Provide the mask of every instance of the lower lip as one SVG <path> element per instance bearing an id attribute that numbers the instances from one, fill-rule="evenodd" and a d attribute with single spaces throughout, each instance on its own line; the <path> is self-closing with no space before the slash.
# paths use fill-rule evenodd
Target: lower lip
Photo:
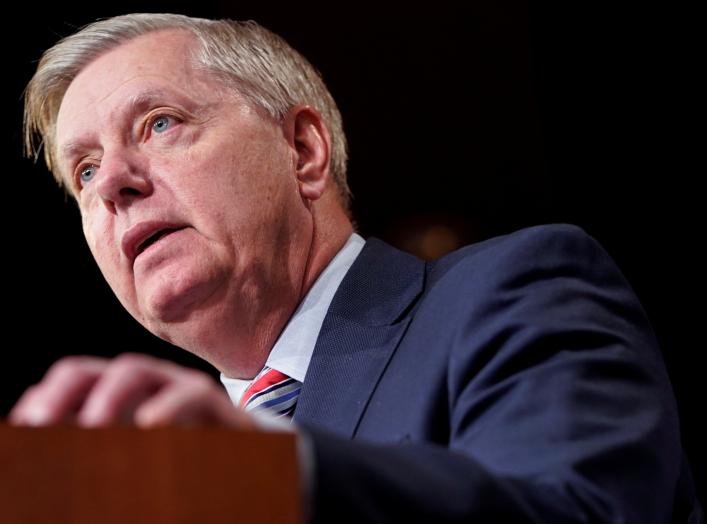
<path id="1" fill-rule="evenodd" d="M 171 238 L 176 234 L 180 233 L 182 231 L 187 228 L 183 228 L 179 229 L 176 229 L 165 235 L 164 235 L 156 241 L 151 244 L 145 249 L 138 254 L 135 258 L 135 262 L 136 260 L 144 255 L 153 251 L 153 249 L 161 245 L 164 240 Z"/>

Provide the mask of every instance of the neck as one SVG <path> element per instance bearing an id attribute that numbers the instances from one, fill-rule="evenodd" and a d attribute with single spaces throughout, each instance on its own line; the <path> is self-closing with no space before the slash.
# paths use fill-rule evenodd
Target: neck
<path id="1" fill-rule="evenodd" d="M 257 318 L 249 319 L 258 329 L 248 330 L 244 335 L 249 339 L 241 344 L 225 346 L 220 353 L 218 362 L 211 361 L 224 375 L 233 378 L 251 378 L 257 374 L 265 364 L 272 348 L 298 306 L 313 286 L 319 276 L 345 244 L 353 231 L 353 225 L 338 204 L 325 209 L 323 201 L 310 202 L 311 223 L 311 232 L 305 244 L 303 266 L 300 279 L 300 284 L 293 289 L 294 293 L 278 293 L 278 304 L 270 303 L 265 310 L 251 311 Z M 233 347 L 242 347 L 241 351 L 233 351 Z M 289 295 L 291 299 L 284 299 Z"/>
<path id="2" fill-rule="evenodd" d="M 299 301 L 301 302 L 309 291 L 321 273 L 328 265 L 334 257 L 342 248 L 353 232 L 353 227 L 350 221 L 343 211 L 337 206 L 336 211 L 327 213 L 326 218 L 322 220 L 318 220 L 316 208 L 312 206 L 313 223 L 311 243 L 303 276 Z"/>

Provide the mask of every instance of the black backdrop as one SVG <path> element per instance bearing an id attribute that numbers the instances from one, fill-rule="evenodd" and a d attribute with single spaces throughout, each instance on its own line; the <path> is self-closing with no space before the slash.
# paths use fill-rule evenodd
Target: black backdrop
<path id="1" fill-rule="evenodd" d="M 577 223 L 600 241 L 618 263 L 640 297 L 658 334 L 679 402 L 685 441 L 699 485 L 705 487 L 705 431 L 699 428 L 703 353 L 700 311 L 704 311 L 700 250 L 703 237 L 698 216 L 697 176 L 705 173 L 704 162 L 697 162 L 697 88 L 698 58 L 693 14 L 678 9 L 584 6 L 484 1 L 462 9 L 442 2 L 417 10 L 368 5 L 250 6 L 204 0 L 197 9 L 185 2 L 105 2 L 100 9 L 65 5 L 45 11 L 20 5 L 17 19 L 5 18 L 3 95 L 4 223 L 5 327 L 4 362 L 0 379 L 0 414 L 6 413 L 25 386 L 38 380 L 51 361 L 66 353 L 116 354 L 124 350 L 143 351 L 206 369 L 197 359 L 150 336 L 123 311 L 102 279 L 85 247 L 75 206 L 66 201 L 43 167 L 21 157 L 21 93 L 43 49 L 93 19 L 133 11 L 170 11 L 205 17 L 253 18 L 286 38 L 319 68 L 341 108 L 350 145 L 350 183 L 355 196 L 354 210 L 361 232 L 425 254 L 542 222 Z"/>

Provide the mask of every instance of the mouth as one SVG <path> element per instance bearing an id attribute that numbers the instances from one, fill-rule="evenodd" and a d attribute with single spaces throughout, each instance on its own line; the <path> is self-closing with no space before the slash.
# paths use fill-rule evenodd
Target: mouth
<path id="1" fill-rule="evenodd" d="M 153 245 L 168 236 L 187 227 L 186 225 L 178 225 L 161 222 L 152 221 L 139 223 L 125 233 L 122 240 L 122 248 L 126 257 L 132 264 L 139 255 L 143 253 Z"/>
<path id="2" fill-rule="evenodd" d="M 153 244 L 168 235 L 185 228 L 181 227 L 179 228 L 167 228 L 156 231 L 155 233 L 151 235 L 135 247 L 135 258 L 138 256 Z"/>

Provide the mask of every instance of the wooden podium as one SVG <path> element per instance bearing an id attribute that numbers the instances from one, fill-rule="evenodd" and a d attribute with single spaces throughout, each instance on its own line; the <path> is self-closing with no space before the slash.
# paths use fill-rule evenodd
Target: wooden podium
<path id="1" fill-rule="evenodd" d="M 121 427 L 91 430 L 68 427 L 33 429 L 0 425 L 0 521 L 4 524 L 156 524 L 255 523 L 302 524 L 302 512 L 294 435 L 276 433 L 255 433 L 213 428 L 176 428 L 148 430 Z"/>

